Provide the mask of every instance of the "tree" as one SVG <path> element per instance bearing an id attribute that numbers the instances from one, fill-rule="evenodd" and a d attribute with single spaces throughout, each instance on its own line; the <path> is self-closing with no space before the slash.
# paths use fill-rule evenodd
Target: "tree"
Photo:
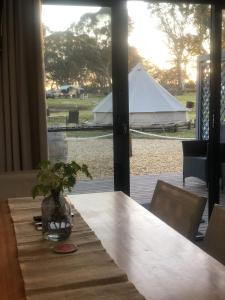
<path id="1" fill-rule="evenodd" d="M 76 81 L 78 76 L 78 71 L 77 73 L 78 68 L 77 64 L 80 63 L 80 59 L 75 60 L 71 60 L 71 57 L 75 55 L 77 56 L 78 52 L 76 46 L 78 43 L 78 38 L 73 36 L 72 32 L 67 31 L 63 32 L 55 32 L 45 38 L 45 50 L 44 55 L 46 75 L 47 79 L 51 80 L 57 85 L 68 84 L 72 84 Z"/>
<path id="2" fill-rule="evenodd" d="M 92 87 L 108 92 L 111 88 L 112 79 L 111 76 L 111 27 L 110 8 L 102 8 L 96 13 L 88 13 L 83 15 L 78 23 L 79 24 L 72 24 L 69 29 L 73 32 L 76 36 L 85 35 L 92 39 L 92 43 L 89 45 L 89 51 L 87 48 L 84 54 L 86 63 L 85 68 L 85 72 L 83 78 L 83 82 L 92 83 Z"/>
<path id="3" fill-rule="evenodd" d="M 207 18 L 208 7 L 206 6 L 189 4 L 181 4 L 155 3 L 153 4 L 149 4 L 149 8 L 152 15 L 157 17 L 160 29 L 165 35 L 167 41 L 167 45 L 171 55 L 172 55 L 172 62 L 177 80 L 177 89 L 178 93 L 182 93 L 184 89 L 184 80 L 186 77 L 186 68 L 191 56 L 203 54 L 207 51 L 204 48 L 204 41 L 208 38 L 207 31 L 209 22 Z M 201 21 L 201 25 L 198 16 L 200 16 L 204 9 L 205 22 Z"/>
<path id="4" fill-rule="evenodd" d="M 45 60 L 46 76 L 48 80 L 52 81 L 58 85 L 67 84 L 72 84 L 77 81 L 78 81 L 81 86 L 107 93 L 111 90 L 112 79 L 111 62 L 112 53 L 111 52 L 111 23 L 110 10 L 106 8 L 102 8 L 96 13 L 89 13 L 82 16 L 78 24 L 73 24 L 64 32 L 54 32 L 45 37 Z M 129 47 L 129 70 L 139 62 L 143 62 L 143 58 L 138 53 L 137 49 L 133 47 Z M 129 26 L 131 31 L 132 25 Z"/>

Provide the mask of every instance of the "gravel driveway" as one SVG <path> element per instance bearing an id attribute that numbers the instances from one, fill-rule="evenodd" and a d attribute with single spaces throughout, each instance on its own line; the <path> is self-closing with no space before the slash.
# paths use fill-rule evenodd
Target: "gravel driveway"
<path id="1" fill-rule="evenodd" d="M 181 141 L 170 140 L 144 139 L 132 139 L 132 156 L 130 161 L 131 165 L 131 174 L 136 175 L 157 174 L 171 172 L 181 172 L 182 168 L 182 146 Z M 100 178 L 113 175 L 113 144 L 111 139 L 89 139 L 79 140 L 68 139 L 68 155 L 67 160 L 75 159 L 76 161 L 86 163 L 89 167 L 90 171 L 94 178 Z"/>

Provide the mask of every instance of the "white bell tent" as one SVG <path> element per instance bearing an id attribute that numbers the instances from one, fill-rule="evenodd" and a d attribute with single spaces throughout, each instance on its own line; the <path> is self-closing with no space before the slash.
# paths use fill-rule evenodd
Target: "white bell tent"
<path id="1" fill-rule="evenodd" d="M 183 123 L 186 122 L 186 109 L 180 102 L 158 83 L 146 72 L 141 64 L 137 64 L 129 74 L 129 118 L 131 127 L 148 127 L 157 124 L 163 125 Z M 94 123 L 101 125 L 108 125 L 112 124 L 112 93 L 110 93 L 93 109 L 94 117 Z"/>

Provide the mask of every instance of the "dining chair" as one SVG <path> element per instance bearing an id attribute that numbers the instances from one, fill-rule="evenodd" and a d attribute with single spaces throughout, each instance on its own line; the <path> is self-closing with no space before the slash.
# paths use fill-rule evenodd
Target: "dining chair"
<path id="1" fill-rule="evenodd" d="M 150 205 L 150 211 L 170 226 L 187 238 L 193 241 L 197 232 L 206 203 L 207 199 L 205 197 L 201 197 L 194 194 L 185 190 L 160 180 L 158 180 Z"/>
<path id="2" fill-rule="evenodd" d="M 22 197 L 31 196 L 31 192 L 32 188 L 36 183 L 37 185 L 37 181 L 36 177 L 37 171 L 33 170 L 29 171 L 19 171 L 1 172 L 0 175 L 0 200 L 4 200 L 11 197 Z"/>
<path id="3" fill-rule="evenodd" d="M 209 254 L 225 265 L 225 208 L 219 205 L 215 205 L 213 209 L 213 210 L 209 223 L 203 243 L 203 244 L 202 248 Z"/>

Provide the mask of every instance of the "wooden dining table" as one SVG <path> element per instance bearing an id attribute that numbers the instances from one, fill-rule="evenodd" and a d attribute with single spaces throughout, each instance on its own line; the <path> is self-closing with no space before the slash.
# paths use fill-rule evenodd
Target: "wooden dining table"
<path id="1" fill-rule="evenodd" d="M 210 256 L 129 197 L 121 192 L 111 192 L 109 193 L 100 193 L 76 195 L 69 195 L 69 199 L 79 213 L 101 241 L 107 252 L 116 263 L 127 275 L 129 280 L 146 299 L 159 300 L 225 300 L 225 266 Z M 0 300 L 26 300 L 22 276 L 18 262 L 15 235 L 7 201 L 0 201 Z M 76 218 L 73 225 L 76 226 Z"/>

